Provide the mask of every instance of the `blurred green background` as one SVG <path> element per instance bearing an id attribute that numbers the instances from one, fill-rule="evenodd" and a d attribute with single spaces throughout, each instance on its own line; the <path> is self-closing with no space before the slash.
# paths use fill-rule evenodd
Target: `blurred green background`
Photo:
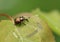
<path id="1" fill-rule="evenodd" d="M 0 0 L 0 13 L 6 13 L 12 16 L 16 15 L 18 13 L 25 12 L 29 12 L 37 8 L 41 8 L 39 9 L 44 12 L 49 12 L 53 10 L 55 10 L 55 9 L 60 11 L 60 0 Z M 54 33 L 53 33 L 55 37 L 57 42 L 60 42 L 60 36 L 58 36 Z"/>

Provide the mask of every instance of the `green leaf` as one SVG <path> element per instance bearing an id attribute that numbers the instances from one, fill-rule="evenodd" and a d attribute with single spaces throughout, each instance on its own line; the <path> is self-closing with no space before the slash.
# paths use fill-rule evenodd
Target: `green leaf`
<path id="1" fill-rule="evenodd" d="M 34 15 L 32 16 L 29 18 L 28 17 L 29 22 L 25 22 L 26 25 L 19 27 L 18 28 L 18 32 L 19 30 L 21 37 L 22 35 L 23 40 L 25 40 L 27 42 L 28 39 L 28 42 L 55 42 L 54 37 L 51 31 L 48 27 L 46 23 L 43 21 L 42 22 L 42 18 L 41 20 L 38 15 Z"/>
<path id="2" fill-rule="evenodd" d="M 12 33 L 16 27 L 12 24 L 12 22 L 8 20 L 2 20 L 0 21 L 0 42 L 13 42 L 13 41 L 16 42 L 16 40 L 14 40 L 15 39 L 14 36 L 12 35 Z M 10 39 L 8 40 L 8 39 Z M 14 39 L 13 38 L 14 38 Z M 6 40 L 7 40 L 7 41 Z"/>
<path id="3" fill-rule="evenodd" d="M 55 42 L 55 39 L 51 31 L 48 27 L 46 23 L 39 18 L 38 15 L 33 15 L 35 16 L 31 16 L 28 20 L 30 21 L 28 22 L 23 22 L 27 25 L 23 25 L 19 27 L 14 25 L 13 23 L 12 25 L 12 22 L 8 20 L 2 20 L 0 23 L 0 42 Z"/>
<path id="4" fill-rule="evenodd" d="M 39 15 L 40 18 L 47 22 L 48 25 L 51 29 L 53 31 L 57 34 L 60 35 L 60 13 L 56 10 L 49 12 L 51 13 L 46 13 L 42 12 L 38 9 L 34 12 Z"/>

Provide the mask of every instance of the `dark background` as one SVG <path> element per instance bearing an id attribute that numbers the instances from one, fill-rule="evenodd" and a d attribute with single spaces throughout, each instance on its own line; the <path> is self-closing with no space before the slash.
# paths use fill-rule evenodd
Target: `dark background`
<path id="1" fill-rule="evenodd" d="M 13 16 L 18 13 L 25 12 L 29 12 L 33 10 L 33 9 L 40 8 L 41 10 L 41 11 L 45 12 L 49 12 L 53 10 L 55 10 L 55 9 L 60 11 L 60 0 L 0 0 L 0 13 L 6 13 L 12 16 Z M 60 36 L 58 36 L 55 34 L 54 34 L 57 42 L 60 42 Z"/>

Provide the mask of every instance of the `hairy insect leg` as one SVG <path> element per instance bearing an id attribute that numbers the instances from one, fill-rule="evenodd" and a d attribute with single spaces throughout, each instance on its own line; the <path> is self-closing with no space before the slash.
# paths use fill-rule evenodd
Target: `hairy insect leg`
<path id="1" fill-rule="evenodd" d="M 25 25 L 27 24 L 23 23 L 21 24 Z"/>
<path id="2" fill-rule="evenodd" d="M 28 19 L 24 19 L 28 22 L 30 21 Z"/>

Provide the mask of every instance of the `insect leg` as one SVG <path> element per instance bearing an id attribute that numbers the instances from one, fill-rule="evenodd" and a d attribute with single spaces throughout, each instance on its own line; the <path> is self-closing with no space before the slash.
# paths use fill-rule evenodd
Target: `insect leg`
<path id="1" fill-rule="evenodd" d="M 28 19 L 24 19 L 28 22 L 30 21 Z"/>

